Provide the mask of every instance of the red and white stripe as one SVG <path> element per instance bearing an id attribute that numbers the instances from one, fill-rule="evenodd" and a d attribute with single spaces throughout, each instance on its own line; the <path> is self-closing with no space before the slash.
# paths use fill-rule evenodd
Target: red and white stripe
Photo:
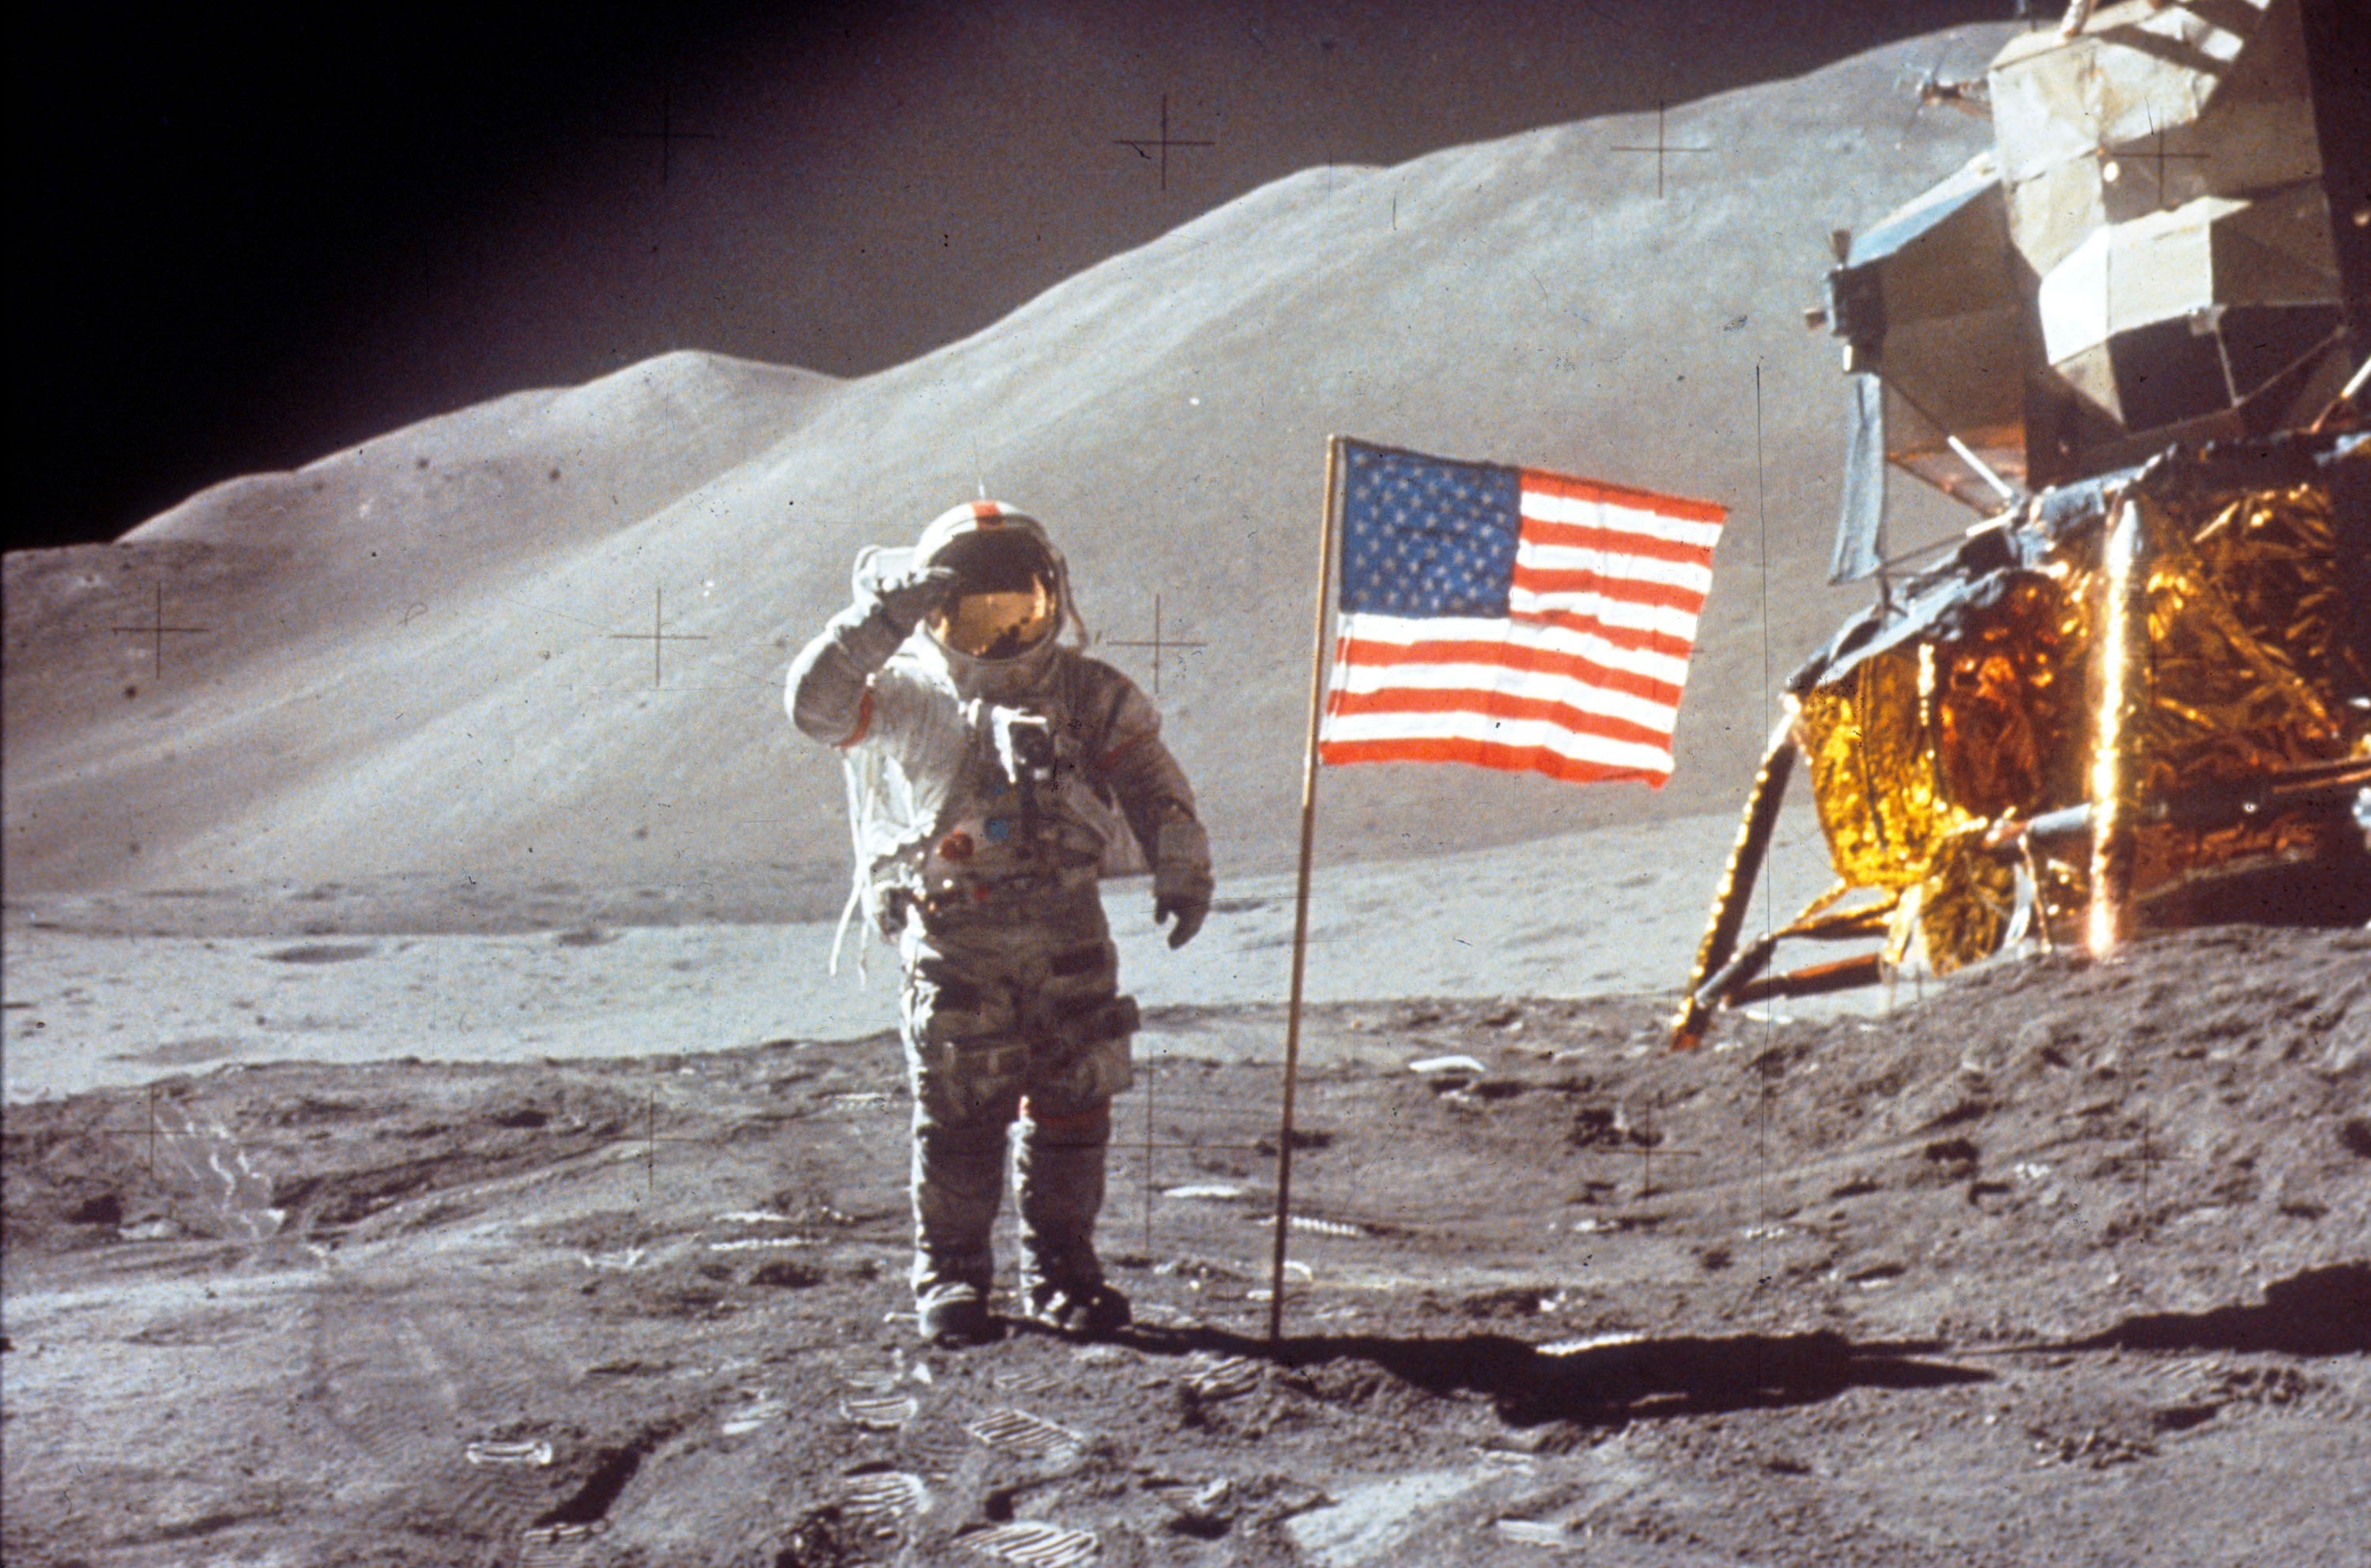
<path id="1" fill-rule="evenodd" d="M 1508 618 L 1414 617 L 1359 613 L 1341 615 L 1319 754 L 1324 762 L 1458 761 L 1575 780 L 1637 778 L 1660 787 L 1672 772 L 1672 733 L 1725 508 L 1528 470 L 1522 474 L 1520 530 Z"/>

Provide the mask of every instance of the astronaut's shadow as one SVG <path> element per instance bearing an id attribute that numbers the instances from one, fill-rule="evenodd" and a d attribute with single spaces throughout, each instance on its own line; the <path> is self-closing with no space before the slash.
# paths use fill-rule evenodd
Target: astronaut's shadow
<path id="1" fill-rule="evenodd" d="M 1431 1394 L 1486 1396 L 1509 1426 L 1567 1422 L 1591 1424 L 1820 1402 L 1856 1388 L 1924 1389 L 1992 1381 L 1990 1373 L 1925 1357 L 1944 1349 L 1941 1341 L 1856 1343 L 1837 1332 L 1617 1338 L 1574 1347 L 1540 1345 L 1492 1332 L 1448 1336 L 1296 1336 L 1278 1343 L 1207 1327 L 1174 1330 L 1141 1325 L 1124 1332 L 1121 1340 L 1148 1354 L 1182 1355 L 1198 1351 L 1266 1362 L 1299 1373 L 1343 1362 L 1364 1362 Z"/>

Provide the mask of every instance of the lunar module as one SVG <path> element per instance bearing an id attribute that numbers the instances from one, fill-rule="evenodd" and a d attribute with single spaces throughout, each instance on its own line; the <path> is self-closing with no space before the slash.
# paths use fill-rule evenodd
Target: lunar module
<path id="1" fill-rule="evenodd" d="M 2007 953 L 2074 944 L 2102 954 L 2136 931 L 2225 920 L 2362 922 L 2371 911 L 2371 89 L 2358 65 L 2367 29 L 2342 0 L 2133 0 L 2017 37 L 1955 99 L 1988 105 L 1995 145 L 1861 235 L 1838 235 L 1825 307 L 1806 314 L 1843 339 L 1851 419 L 1833 581 L 1875 580 L 1878 598 L 1794 673 L 1672 1030 L 1679 1047 L 1698 1042 L 1714 1009 L 1764 997 L 1843 988 L 1904 972 L 1944 974 Z M 1838 883 L 1783 928 L 1743 942 L 1744 917 L 1790 774 L 1807 772 Z M 1945 554 L 1887 560 L 1885 494 L 1897 468 L 1982 514 Z M 1773 974 L 1783 943 L 1857 940 L 1853 956 Z"/>

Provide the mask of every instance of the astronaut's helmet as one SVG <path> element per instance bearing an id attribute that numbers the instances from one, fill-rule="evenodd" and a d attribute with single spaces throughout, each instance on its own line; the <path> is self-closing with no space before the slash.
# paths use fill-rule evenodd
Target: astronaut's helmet
<path id="1" fill-rule="evenodd" d="M 949 568 L 957 574 L 950 594 L 923 623 L 931 638 L 950 653 L 967 661 L 994 664 L 1024 658 L 1053 640 L 1063 620 L 1063 571 L 1059 559 L 1034 520 L 997 502 L 978 502 L 956 509 L 931 525 L 918 552 L 929 564 Z"/>

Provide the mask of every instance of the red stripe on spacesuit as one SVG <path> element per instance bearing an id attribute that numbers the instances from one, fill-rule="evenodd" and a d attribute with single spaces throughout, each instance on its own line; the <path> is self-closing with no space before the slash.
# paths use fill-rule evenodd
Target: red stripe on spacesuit
<path id="1" fill-rule="evenodd" d="M 1025 1097 L 1021 1103 L 1021 1113 L 1035 1124 L 1040 1131 L 1061 1132 L 1092 1130 L 1100 1124 L 1107 1123 L 1111 1114 L 1108 1102 L 1093 1110 L 1066 1116 L 1052 1116 L 1038 1111 Z"/>
<path id="2" fill-rule="evenodd" d="M 868 686 L 862 696 L 855 724 L 850 732 L 837 744 L 842 749 L 854 745 L 863 739 L 869 731 L 874 711 L 873 691 Z"/>
<path id="3" fill-rule="evenodd" d="M 1000 503 L 989 501 L 975 501 L 971 505 L 974 517 L 984 526 L 993 527 L 1000 525 L 1004 513 Z"/>
<path id="4" fill-rule="evenodd" d="M 1105 772 L 1115 761 L 1152 738 L 1152 734 L 1149 732 L 1139 733 L 1105 753 L 1094 761 L 1093 767 L 1098 773 Z"/>

